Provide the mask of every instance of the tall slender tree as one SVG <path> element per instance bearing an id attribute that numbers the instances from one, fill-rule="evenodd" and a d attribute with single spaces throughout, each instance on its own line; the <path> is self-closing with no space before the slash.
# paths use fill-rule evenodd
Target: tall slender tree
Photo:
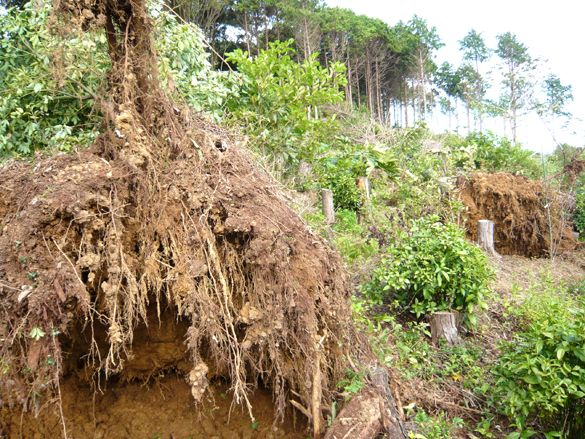
<path id="1" fill-rule="evenodd" d="M 487 86 L 487 81 L 484 80 L 480 72 L 480 65 L 491 57 L 492 50 L 487 47 L 481 33 L 478 33 L 472 28 L 465 37 L 459 41 L 460 47 L 460 51 L 463 51 L 463 60 L 473 64 L 475 80 L 475 85 L 471 97 L 473 107 L 476 109 L 479 121 L 479 130 L 482 131 L 483 107 L 483 100 Z"/>
<path id="2" fill-rule="evenodd" d="M 565 117 L 570 118 L 572 115 L 566 108 L 567 103 L 573 100 L 572 87 L 571 85 L 564 86 L 556 75 L 550 73 L 543 82 L 542 87 L 546 99 L 545 102 L 536 104 L 537 110 L 540 115 L 546 115 L 550 116 L 551 128 L 551 133 L 554 145 L 557 146 L 557 143 L 555 139 L 555 117 Z"/>
<path id="3" fill-rule="evenodd" d="M 517 144 L 517 121 L 520 111 L 525 108 L 530 99 L 534 86 L 532 75 L 535 68 L 534 61 L 528 52 L 528 48 L 523 44 L 518 41 L 516 35 L 510 32 L 506 32 L 497 36 L 498 43 L 496 51 L 497 56 L 501 59 L 501 68 L 504 79 L 502 83 L 505 88 L 504 92 L 501 97 L 501 101 L 508 106 L 514 144 Z"/>
<path id="4" fill-rule="evenodd" d="M 457 110 L 457 101 L 459 97 L 460 84 L 460 78 L 459 73 L 449 62 L 444 62 L 437 71 L 435 77 L 435 83 L 439 89 L 443 91 L 447 97 L 440 100 L 441 107 L 446 114 L 448 114 L 449 120 L 449 130 L 451 130 L 451 120 L 452 116 Z M 458 119 L 456 116 L 457 124 L 458 129 Z"/>

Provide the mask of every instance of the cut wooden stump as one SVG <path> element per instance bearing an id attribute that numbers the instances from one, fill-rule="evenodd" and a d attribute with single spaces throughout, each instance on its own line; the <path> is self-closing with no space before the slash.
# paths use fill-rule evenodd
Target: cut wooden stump
<path id="1" fill-rule="evenodd" d="M 463 343 L 459 335 L 457 327 L 458 313 L 442 311 L 431 314 L 430 322 L 432 339 L 432 343 L 436 346 L 438 345 L 440 339 L 444 338 L 446 340 L 448 345 L 462 345 Z"/>
<path id="2" fill-rule="evenodd" d="M 361 389 L 343 408 L 325 435 L 324 439 L 372 439 L 384 434 L 387 439 L 403 439 L 407 438 L 407 432 L 388 384 L 388 377 L 386 369 L 377 369 L 371 374 L 372 384 Z"/>
<path id="3" fill-rule="evenodd" d="M 365 196 L 362 197 L 361 205 L 357 212 L 357 222 L 362 223 L 365 218 L 363 210 L 366 205 L 366 201 L 370 199 L 370 190 L 369 181 L 367 177 L 360 177 L 356 179 L 356 183 L 359 190 L 363 192 Z"/>
<path id="4" fill-rule="evenodd" d="M 365 197 L 366 199 L 370 199 L 370 190 L 369 179 L 366 177 L 358 177 L 356 181 L 357 185 L 359 189 L 365 192 Z"/>
<path id="5" fill-rule="evenodd" d="M 493 254 L 494 256 L 501 257 L 495 250 L 494 243 L 494 221 L 488 220 L 478 220 L 478 244 L 482 247 L 487 251 Z"/>
<path id="6" fill-rule="evenodd" d="M 331 190 L 327 189 L 322 189 L 322 193 L 323 213 L 326 219 L 326 224 L 331 224 L 335 222 L 335 218 L 333 198 L 333 194 Z"/>

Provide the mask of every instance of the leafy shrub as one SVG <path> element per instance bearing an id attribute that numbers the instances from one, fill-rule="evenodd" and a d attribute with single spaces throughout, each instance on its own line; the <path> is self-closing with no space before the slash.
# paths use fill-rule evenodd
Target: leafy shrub
<path id="1" fill-rule="evenodd" d="M 338 131 L 338 123 L 331 117 L 322 118 L 315 109 L 323 105 L 337 102 L 343 99 L 342 87 L 347 83 L 344 75 L 345 67 L 339 63 L 331 64 L 329 69 L 322 68 L 317 58 L 318 54 L 313 54 L 302 64 L 294 62 L 291 58 L 293 41 L 269 43 L 270 47 L 253 58 L 239 48 L 227 56 L 227 60 L 236 64 L 243 80 L 239 95 L 233 95 L 229 105 L 231 121 L 241 124 L 251 140 L 251 145 L 261 150 L 263 154 L 284 159 L 288 163 L 297 164 L 302 159 L 312 160 L 316 150 L 322 143 L 327 143 Z"/>
<path id="2" fill-rule="evenodd" d="M 352 211 L 356 211 L 360 208 L 363 195 L 359 188 L 357 186 L 355 177 L 347 173 L 342 174 L 327 175 L 323 180 L 323 187 L 331 190 L 333 194 L 334 204 L 337 209 L 347 209 Z"/>
<path id="3" fill-rule="evenodd" d="M 21 10 L 12 7 L 0 20 L 0 107 L 0 155 L 4 157 L 14 154 L 26 155 L 38 148 L 50 147 L 60 147 L 67 150 L 71 143 L 90 143 L 96 134 L 92 133 L 98 120 L 91 115 L 93 104 L 92 93 L 101 85 L 95 70 L 108 69 L 109 63 L 105 56 L 105 37 L 96 39 L 97 43 L 87 38 L 65 38 L 61 41 L 48 30 L 48 22 L 51 5 L 47 1 L 37 12 L 31 2 Z M 63 63 L 62 71 L 56 76 L 52 71 L 56 63 Z M 91 58 L 90 53 L 96 57 Z"/>
<path id="4" fill-rule="evenodd" d="M 389 147 L 379 144 L 373 144 L 366 142 L 363 144 L 354 142 L 345 136 L 340 135 L 335 137 L 334 141 L 330 145 L 322 144 L 318 151 L 319 157 L 317 162 L 320 175 L 326 175 L 338 172 L 347 172 L 352 173 L 354 177 L 365 177 L 370 175 L 376 169 L 384 171 L 390 180 L 394 180 L 399 171 L 396 158 L 393 155 Z M 330 149 L 331 145 L 335 149 Z"/>
<path id="5" fill-rule="evenodd" d="M 316 170 L 321 177 L 319 178 L 321 187 L 332 190 L 336 209 L 346 209 L 357 211 L 362 204 L 363 194 L 357 187 L 356 178 L 370 175 L 376 169 L 384 171 L 386 175 L 386 180 L 393 181 L 398 173 L 397 163 L 389 148 L 379 144 L 375 145 L 369 143 L 363 144 L 356 143 L 344 136 L 337 136 L 331 145 L 322 145 L 319 149 Z"/>
<path id="6" fill-rule="evenodd" d="M 487 259 L 480 248 L 467 242 L 463 231 L 454 224 L 439 222 L 438 216 L 431 216 L 414 222 L 409 232 L 402 235 L 400 242 L 391 246 L 388 250 L 388 256 L 381 261 L 381 266 L 373 271 L 373 280 L 364 287 L 365 294 L 373 300 L 379 302 L 392 295 L 418 316 L 440 310 L 457 310 L 465 314 L 472 324 L 476 323 L 476 310 L 488 308 L 484 299 L 488 291 L 488 283 L 494 275 L 487 263 Z"/>
<path id="7" fill-rule="evenodd" d="M 466 142 L 469 145 L 475 145 L 476 149 L 474 160 L 476 169 L 491 172 L 516 172 L 531 177 L 536 178 L 542 176 L 542 168 L 540 163 L 533 157 L 534 153 L 531 151 L 523 149 L 520 144 L 515 145 L 508 139 L 504 137 L 500 137 L 489 130 L 483 133 L 477 132 L 473 132 L 467 135 Z"/>
<path id="8" fill-rule="evenodd" d="M 565 438 L 583 438 L 585 430 L 585 315 L 582 310 L 572 309 L 567 310 L 562 300 L 549 297 L 545 306 L 540 308 L 540 315 L 531 322 L 522 333 L 518 334 L 517 339 L 502 344 L 502 355 L 494 372 L 496 378 L 496 389 L 506 414 L 515 418 L 519 430 L 525 430 L 528 421 L 534 421 L 537 416 L 545 429 L 556 431 L 558 436 Z"/>
<path id="9" fill-rule="evenodd" d="M 456 417 L 451 421 L 448 420 L 444 412 L 440 412 L 437 416 L 430 416 L 422 409 L 415 414 L 413 421 L 417 425 L 417 429 L 421 433 L 410 433 L 408 438 L 419 439 L 440 439 L 453 437 L 454 429 L 464 427 L 464 421 L 460 418 Z"/>

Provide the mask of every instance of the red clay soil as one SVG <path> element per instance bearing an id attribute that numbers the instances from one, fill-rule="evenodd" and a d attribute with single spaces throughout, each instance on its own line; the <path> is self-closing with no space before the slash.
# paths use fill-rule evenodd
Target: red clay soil
<path id="1" fill-rule="evenodd" d="M 549 224 L 546 206 L 546 188 L 541 182 L 533 181 L 523 176 L 509 173 L 486 174 L 480 173 L 458 179 L 457 190 L 464 205 L 468 208 L 467 217 L 467 238 L 477 241 L 478 220 L 492 220 L 495 224 L 494 243 L 496 252 L 506 255 L 518 255 L 528 257 L 541 257 L 549 254 Z M 553 248 L 557 253 L 572 248 L 577 244 L 562 214 L 562 197 L 551 190 L 550 201 L 553 236 Z"/>

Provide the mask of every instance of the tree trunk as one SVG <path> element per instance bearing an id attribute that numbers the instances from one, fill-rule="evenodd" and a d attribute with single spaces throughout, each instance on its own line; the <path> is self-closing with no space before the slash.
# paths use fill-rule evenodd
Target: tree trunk
<path id="1" fill-rule="evenodd" d="M 494 222 L 489 220 L 478 220 L 478 244 L 487 251 L 491 252 L 494 256 L 499 256 L 495 250 L 494 245 Z"/>
<path id="2" fill-rule="evenodd" d="M 374 439 L 382 435 L 389 439 L 405 439 L 407 434 L 402 415 L 393 397 L 388 384 L 388 376 L 385 369 L 376 369 L 372 374 L 372 385 L 361 389 L 343 408 L 325 435 L 324 439 L 338 439 L 347 438 Z"/>
<path id="3" fill-rule="evenodd" d="M 370 199 L 370 190 L 369 179 L 366 177 L 359 177 L 356 182 L 359 189 L 363 191 L 365 191 L 366 199 Z"/>
<path id="4" fill-rule="evenodd" d="M 422 52 L 420 54 L 420 64 L 421 86 L 421 90 L 423 101 L 424 106 L 423 104 L 424 109 L 423 118 L 426 122 L 427 116 L 427 109 L 426 88 L 425 80 L 424 63 L 424 58 Z"/>
<path id="5" fill-rule="evenodd" d="M 405 123 L 405 127 L 408 127 L 408 106 L 407 87 L 407 80 L 405 76 L 404 83 L 404 107 Z"/>
<path id="6" fill-rule="evenodd" d="M 326 219 L 326 224 L 331 224 L 335 222 L 335 215 L 334 210 L 333 195 L 331 190 L 327 189 L 322 189 L 322 193 L 323 213 Z"/>
<path id="7" fill-rule="evenodd" d="M 469 97 L 467 93 L 466 95 L 466 104 L 467 122 L 467 130 L 470 131 L 470 108 Z"/>
<path id="8" fill-rule="evenodd" d="M 457 326 L 457 314 L 444 311 L 432 313 L 430 321 L 432 339 L 432 343 L 437 347 L 440 339 L 444 338 L 447 342 L 448 345 L 461 345 L 463 343 L 458 333 Z"/>
<path id="9" fill-rule="evenodd" d="M 248 56 L 251 56 L 250 39 L 248 23 L 247 14 L 248 13 L 244 12 L 244 26 L 246 42 L 247 52 L 248 50 Z"/>
<path id="10" fill-rule="evenodd" d="M 369 181 L 367 177 L 360 177 L 356 179 L 356 183 L 358 188 L 361 192 L 365 192 L 365 197 L 362 197 L 361 205 L 357 212 L 357 220 L 358 224 L 363 222 L 364 216 L 364 210 L 366 202 L 370 197 L 370 192 Z"/>
<path id="11" fill-rule="evenodd" d="M 347 85 L 349 94 L 346 98 L 350 105 L 353 107 L 353 99 L 352 92 L 353 94 L 352 85 L 352 72 L 349 52 L 349 48 L 348 47 L 347 60 L 348 81 Z"/>

